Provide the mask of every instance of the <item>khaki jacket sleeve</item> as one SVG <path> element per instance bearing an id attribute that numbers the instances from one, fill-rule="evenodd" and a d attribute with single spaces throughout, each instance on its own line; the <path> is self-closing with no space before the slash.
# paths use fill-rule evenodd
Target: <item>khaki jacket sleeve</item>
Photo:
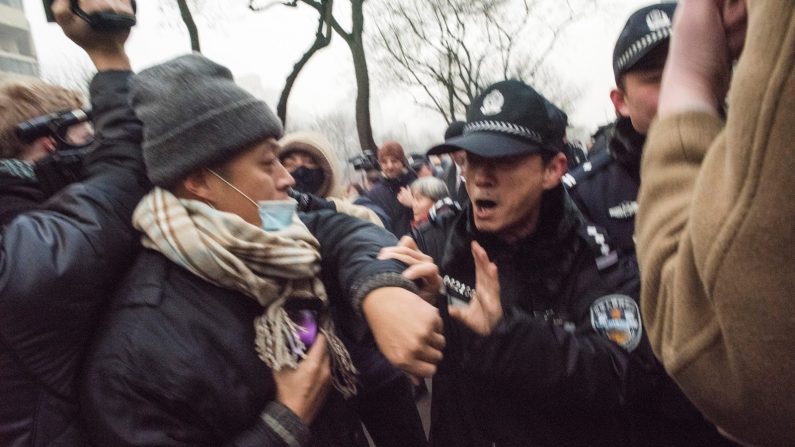
<path id="1" fill-rule="evenodd" d="M 664 118 L 653 125 L 645 147 L 636 227 L 637 249 L 642 278 L 641 307 L 646 328 L 655 353 L 694 404 L 711 420 L 732 437 L 755 445 L 795 445 L 795 383 L 790 377 L 795 369 L 795 198 L 795 19 L 791 0 L 773 0 L 765 2 L 750 2 L 748 36 L 744 53 L 736 68 L 729 98 L 729 111 L 725 127 L 717 118 L 698 112 Z"/>

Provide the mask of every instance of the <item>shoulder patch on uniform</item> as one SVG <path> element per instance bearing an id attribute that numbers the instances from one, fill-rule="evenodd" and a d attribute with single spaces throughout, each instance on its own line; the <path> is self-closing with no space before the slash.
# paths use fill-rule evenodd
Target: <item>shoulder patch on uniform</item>
<path id="1" fill-rule="evenodd" d="M 629 351 L 634 350 L 640 342 L 642 334 L 642 324 L 638 305 L 630 296 L 618 294 L 611 294 L 599 298 L 592 303 L 590 309 L 592 327 L 596 332 Z"/>

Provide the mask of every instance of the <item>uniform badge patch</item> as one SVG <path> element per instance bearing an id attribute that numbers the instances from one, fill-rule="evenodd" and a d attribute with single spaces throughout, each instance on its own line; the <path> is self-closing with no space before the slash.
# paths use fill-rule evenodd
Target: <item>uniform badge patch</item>
<path id="1" fill-rule="evenodd" d="M 670 17 L 666 13 L 666 12 L 658 9 L 654 9 L 647 14 L 646 18 L 646 22 L 648 27 L 651 32 L 656 31 L 663 28 L 670 28 L 672 25 Z"/>
<path id="2" fill-rule="evenodd" d="M 484 98 L 482 106 L 480 110 L 483 114 L 488 116 L 497 114 L 501 112 L 504 105 L 504 97 L 500 91 L 495 89 Z"/>
<path id="3" fill-rule="evenodd" d="M 590 309 L 591 315 L 591 323 L 594 330 L 629 351 L 634 350 L 639 344 L 642 334 L 642 326 L 639 308 L 636 302 L 629 296 L 617 294 L 612 294 L 600 298 L 593 302 Z"/>

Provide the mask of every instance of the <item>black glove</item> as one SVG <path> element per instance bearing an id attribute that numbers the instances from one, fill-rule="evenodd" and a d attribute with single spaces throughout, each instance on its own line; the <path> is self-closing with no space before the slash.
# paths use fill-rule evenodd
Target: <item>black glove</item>
<path id="1" fill-rule="evenodd" d="M 298 202 L 297 209 L 300 212 L 306 212 L 327 209 L 337 212 L 336 206 L 333 202 L 311 194 L 306 193 L 302 193 L 296 190 L 292 189 L 287 193 Z"/>

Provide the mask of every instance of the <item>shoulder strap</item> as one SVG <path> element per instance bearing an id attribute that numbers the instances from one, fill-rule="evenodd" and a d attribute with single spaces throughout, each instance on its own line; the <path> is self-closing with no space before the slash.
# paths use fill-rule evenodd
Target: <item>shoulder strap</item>
<path id="1" fill-rule="evenodd" d="M 594 256 L 598 270 L 602 271 L 611 267 L 618 263 L 619 258 L 616 249 L 609 244 L 609 238 L 604 230 L 600 227 L 590 224 L 585 224 L 580 227 L 579 233 L 581 237 L 589 246 Z"/>

